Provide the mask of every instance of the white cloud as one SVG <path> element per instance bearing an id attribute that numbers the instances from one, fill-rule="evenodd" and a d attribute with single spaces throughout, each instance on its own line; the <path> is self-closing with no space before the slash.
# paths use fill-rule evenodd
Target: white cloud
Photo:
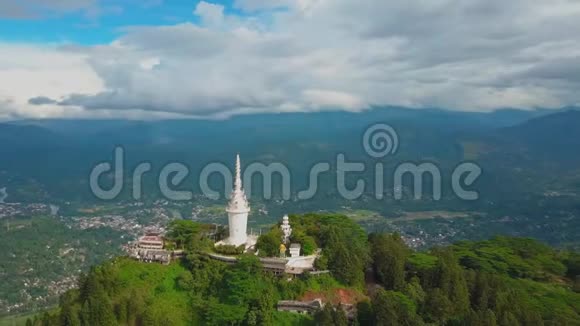
<path id="1" fill-rule="evenodd" d="M 203 1 L 200 1 L 197 5 L 194 11 L 194 14 L 200 17 L 204 25 L 215 26 L 219 25 L 223 22 L 224 18 L 224 6 L 222 5 L 214 4 Z"/>
<path id="2" fill-rule="evenodd" d="M 323 90 L 315 90 L 307 90 L 303 91 L 304 98 L 309 107 L 316 108 L 341 108 L 349 110 L 359 110 L 362 108 L 367 107 L 363 100 L 354 95 L 342 92 Z"/>
<path id="3" fill-rule="evenodd" d="M 417 107 L 442 107 L 461 110 L 490 110 L 503 107 L 556 107 L 580 104 L 578 71 L 580 48 L 576 30 L 580 30 L 580 3 L 570 0 L 539 1 L 531 0 L 472 0 L 387 1 L 379 0 L 279 0 L 275 1 L 237 0 L 236 6 L 254 14 L 238 16 L 224 13 L 224 6 L 201 1 L 193 12 L 202 19 L 199 25 L 188 23 L 171 26 L 126 27 L 124 35 L 111 44 L 79 49 L 75 52 L 53 48 L 48 54 L 76 64 L 55 66 L 44 58 L 41 64 L 13 73 L 12 78 L 35 81 L 18 85 L 8 82 L 3 71 L 0 75 L 0 100 L 3 93 L 11 94 L 12 104 L 33 115 L 41 109 L 60 114 L 57 110 L 79 110 L 89 115 L 98 112 L 144 114 L 150 112 L 224 117 L 229 115 L 256 112 L 311 111 L 327 109 L 361 110 L 371 106 L 394 105 Z M 18 48 L 7 54 L 1 50 L 0 58 L 11 58 L 13 65 L 29 65 L 36 61 L 21 57 Z M 55 84 L 50 79 L 60 79 L 61 69 L 72 80 Z M 61 105 L 55 105 L 40 96 L 57 99 Z M 46 105 L 34 106 L 28 104 L 29 98 L 38 98 L 32 102 Z"/>
<path id="4" fill-rule="evenodd" d="M 71 110 L 79 110 L 74 108 L 67 108 L 50 103 L 50 105 L 36 106 L 27 101 L 31 98 L 46 97 L 45 104 L 48 104 L 48 99 L 58 99 L 72 93 L 96 93 L 102 89 L 102 83 L 96 72 L 86 63 L 87 55 L 63 51 L 53 46 L 37 46 L 0 43 L 0 101 L 10 102 L 11 105 L 0 109 L 3 116 L 30 117 L 56 117 L 64 115 Z"/>

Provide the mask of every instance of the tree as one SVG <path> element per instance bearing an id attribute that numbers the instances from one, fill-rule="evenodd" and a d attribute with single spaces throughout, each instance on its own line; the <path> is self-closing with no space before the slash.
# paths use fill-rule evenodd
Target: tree
<path id="1" fill-rule="evenodd" d="M 253 300 L 250 304 L 250 310 L 248 314 L 248 324 L 251 325 L 251 321 L 253 321 L 255 325 L 273 325 L 273 315 L 275 302 L 274 295 L 274 289 L 272 285 L 268 283 L 264 282 L 264 287 L 261 294 L 258 298 Z"/>
<path id="2" fill-rule="evenodd" d="M 483 319 L 484 325 L 489 326 L 496 326 L 497 324 L 496 316 L 495 315 L 493 311 L 489 309 L 488 309 L 484 311 L 482 321 Z M 534 323 L 529 325 L 539 325 L 537 326 L 543 325 L 543 323 L 541 324 Z"/>
<path id="3" fill-rule="evenodd" d="M 257 308 L 258 314 L 258 325 L 273 325 L 273 317 L 275 301 L 274 296 L 274 290 L 270 285 L 267 291 L 263 292 L 263 294 L 258 300 Z"/>
<path id="4" fill-rule="evenodd" d="M 371 252 L 374 270 L 378 279 L 386 289 L 400 291 L 404 290 L 405 286 L 405 266 L 407 259 L 410 255 L 410 251 L 399 235 L 395 233 L 391 235 L 385 234 L 376 234 L 370 236 L 371 248 Z"/>
<path id="5" fill-rule="evenodd" d="M 448 249 L 440 249 L 433 251 L 438 258 L 437 267 L 436 267 L 432 276 L 432 285 L 441 290 L 441 293 L 447 297 L 449 301 L 453 302 L 453 313 L 459 317 L 469 312 L 470 301 L 469 300 L 469 293 L 465 276 L 464 270 L 458 262 L 454 255 L 452 250 Z"/>
<path id="6" fill-rule="evenodd" d="M 136 292 L 134 289 L 131 293 L 130 297 L 127 298 L 125 303 L 127 312 L 127 321 L 130 326 L 136 324 L 138 320 L 142 317 L 146 310 L 146 304 L 143 298 L 145 296 L 141 293 Z"/>
<path id="7" fill-rule="evenodd" d="M 309 255 L 313 254 L 317 247 L 316 243 L 313 237 L 307 235 L 299 230 L 297 230 L 293 232 L 292 237 L 292 242 L 299 243 L 301 244 L 301 249 L 303 254 L 305 255 Z"/>
<path id="8" fill-rule="evenodd" d="M 345 312 L 342 306 L 342 305 L 339 304 L 338 306 L 334 308 L 332 314 L 334 326 L 348 326 L 348 320 L 346 316 Z"/>
<path id="9" fill-rule="evenodd" d="M 119 303 L 115 305 L 115 313 L 116 317 L 120 324 L 127 324 L 128 322 L 128 308 L 127 301 L 124 297 Z"/>
<path id="10" fill-rule="evenodd" d="M 511 313 L 510 312 L 506 312 L 503 316 L 500 323 L 501 326 L 518 326 L 521 324 L 520 323 L 516 317 Z"/>
<path id="11" fill-rule="evenodd" d="M 225 284 L 226 301 L 230 304 L 247 305 L 249 301 L 260 297 L 264 288 L 261 263 L 258 258 L 252 255 L 242 255 L 237 264 L 236 264 L 226 271 L 224 276 Z"/>
<path id="12" fill-rule="evenodd" d="M 573 291 L 580 293 L 580 276 L 576 276 L 574 280 L 573 286 L 572 287 Z"/>
<path id="13" fill-rule="evenodd" d="M 208 325 L 214 325 L 218 326 L 225 325 L 241 325 L 246 318 L 248 312 L 247 307 L 248 306 L 232 305 L 218 303 L 216 300 L 211 300 L 207 305 L 205 312 L 206 321 Z"/>
<path id="14" fill-rule="evenodd" d="M 277 257 L 279 254 L 279 248 L 282 241 L 282 233 L 278 227 L 277 227 L 264 234 L 259 237 L 256 244 L 256 248 L 260 251 L 260 256 Z"/>
<path id="15" fill-rule="evenodd" d="M 422 325 L 423 323 L 422 319 L 417 315 L 415 303 L 409 298 L 402 293 L 394 291 L 379 290 L 373 299 L 373 308 L 376 318 L 376 325 L 410 325 Z"/>
<path id="16" fill-rule="evenodd" d="M 90 314 L 90 308 L 88 302 L 89 301 L 85 301 L 81 308 L 80 318 L 81 320 L 81 325 L 85 326 L 89 326 L 91 325 Z"/>
<path id="17" fill-rule="evenodd" d="M 580 277 L 580 253 L 571 252 L 573 253 L 569 253 L 567 258 L 565 259 L 565 263 L 567 271 L 567 276 L 572 279 L 576 279 L 576 278 Z"/>
<path id="18" fill-rule="evenodd" d="M 320 326 L 334 326 L 333 309 L 332 305 L 328 302 L 321 310 L 316 313 L 315 318 L 316 324 Z"/>
<path id="19" fill-rule="evenodd" d="M 175 220 L 170 223 L 168 228 L 167 239 L 176 243 L 177 248 L 190 250 L 194 248 L 196 240 L 200 240 L 200 234 L 201 224 L 188 220 Z"/>
<path id="20" fill-rule="evenodd" d="M 314 267 L 318 270 L 327 270 L 328 268 L 328 257 L 323 251 L 322 253 L 315 261 L 315 263 Z"/>
<path id="21" fill-rule="evenodd" d="M 357 304 L 357 320 L 360 326 L 361 325 L 365 325 L 370 326 L 374 325 L 375 321 L 375 317 L 373 309 L 371 302 L 364 300 L 366 301 L 362 301 Z"/>
<path id="22" fill-rule="evenodd" d="M 404 293 L 415 302 L 418 304 L 423 304 L 426 298 L 426 294 L 422 287 L 420 283 L 420 279 L 417 277 L 413 277 L 406 285 Z"/>
<path id="23" fill-rule="evenodd" d="M 49 314 L 46 312 L 42 314 L 41 320 L 41 324 L 44 326 L 48 326 L 52 325 L 51 318 L 50 314 Z"/>
<path id="24" fill-rule="evenodd" d="M 427 295 L 427 299 L 424 308 L 424 312 L 427 321 L 436 322 L 440 324 L 444 324 L 452 316 L 453 312 L 453 304 L 444 293 L 441 289 L 435 288 Z"/>
<path id="25" fill-rule="evenodd" d="M 331 271 L 338 280 L 348 285 L 362 285 L 364 280 L 364 273 L 368 257 L 368 250 L 366 242 L 360 240 L 354 237 L 352 231 L 347 230 L 331 225 L 325 231 L 324 235 L 326 242 L 325 250 L 328 257 L 328 264 Z"/>
<path id="26" fill-rule="evenodd" d="M 176 281 L 178 288 L 183 290 L 188 291 L 192 290 L 194 286 L 194 282 L 193 275 L 189 272 L 186 271 L 179 274 Z"/>
<path id="27" fill-rule="evenodd" d="M 81 321 L 77 312 L 73 308 L 70 304 L 65 304 L 61 309 L 60 316 L 60 325 L 65 326 L 79 326 L 81 325 Z"/>

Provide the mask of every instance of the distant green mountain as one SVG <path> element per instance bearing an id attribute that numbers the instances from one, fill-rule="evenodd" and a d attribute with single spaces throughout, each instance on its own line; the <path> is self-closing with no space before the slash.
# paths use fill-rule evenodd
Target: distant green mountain
<path id="1" fill-rule="evenodd" d="M 304 184 L 310 166 L 321 161 L 334 161 L 337 153 L 345 153 L 349 159 L 374 162 L 363 150 L 360 140 L 366 128 L 376 123 L 387 123 L 397 130 L 400 140 L 399 152 L 388 160 L 389 164 L 406 161 L 433 161 L 441 165 L 443 169 L 450 169 L 464 159 L 482 160 L 494 169 L 502 165 L 508 170 L 518 163 L 519 157 L 511 158 L 504 155 L 523 150 L 529 144 L 535 146 L 523 163 L 534 165 L 538 157 L 549 163 L 559 164 L 578 156 L 577 152 L 566 154 L 567 150 L 556 144 L 573 145 L 576 137 L 568 137 L 563 130 L 568 130 L 550 121 L 561 119 L 573 127 L 576 119 L 567 112 L 548 115 L 548 111 L 501 110 L 489 113 L 458 112 L 433 109 L 418 110 L 390 107 L 359 113 L 336 112 L 279 114 L 242 116 L 222 121 L 190 120 L 170 120 L 166 121 L 48 120 L 22 121 L 0 125 L 0 171 L 9 176 L 33 179 L 44 186 L 52 197 L 65 200 L 92 199 L 85 184 L 91 168 L 101 161 L 110 160 L 114 146 L 119 145 L 126 149 L 127 167 L 134 167 L 138 162 L 149 161 L 158 169 L 167 162 L 178 161 L 186 163 L 195 176 L 207 162 L 231 162 L 234 153 L 240 152 L 245 162 L 282 162 L 291 168 L 297 183 Z M 550 162 L 550 152 L 557 152 Z M 191 184 L 197 184 L 197 179 L 191 178 Z M 541 144 L 551 151 L 542 151 Z"/>
<path id="2" fill-rule="evenodd" d="M 532 157 L 561 164 L 565 166 L 573 164 L 577 164 L 580 159 L 580 118 L 580 110 L 569 110 L 529 120 L 519 125 L 505 128 L 500 131 L 501 135 L 527 149 Z"/>

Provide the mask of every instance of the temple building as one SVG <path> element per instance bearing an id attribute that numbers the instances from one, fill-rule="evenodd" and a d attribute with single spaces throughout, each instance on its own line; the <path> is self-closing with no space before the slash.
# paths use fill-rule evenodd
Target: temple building
<path id="1" fill-rule="evenodd" d="M 226 212 L 228 213 L 228 221 L 229 237 L 226 239 L 217 243 L 216 246 L 225 245 L 232 245 L 237 247 L 243 245 L 247 248 L 250 248 L 254 246 L 257 240 L 256 236 L 247 234 L 247 227 L 248 215 L 250 211 L 250 207 L 242 186 L 241 169 L 240 157 L 237 155 L 236 159 L 234 183 L 234 188 L 230 196 L 229 202 L 226 208 Z"/>
<path id="2" fill-rule="evenodd" d="M 161 237 L 159 233 L 148 233 L 138 239 L 138 246 L 143 249 L 155 249 L 159 250 L 163 249 L 164 245 L 164 242 L 162 237 Z"/>
<path id="3" fill-rule="evenodd" d="M 141 237 L 135 242 L 130 244 L 124 249 L 128 252 L 129 256 L 140 261 L 147 262 L 156 262 L 164 264 L 169 264 L 174 256 L 174 251 L 164 250 L 164 241 L 159 232 L 150 232 Z"/>

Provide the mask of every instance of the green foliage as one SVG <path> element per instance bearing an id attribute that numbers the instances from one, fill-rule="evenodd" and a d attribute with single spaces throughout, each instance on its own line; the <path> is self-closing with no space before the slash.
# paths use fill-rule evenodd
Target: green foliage
<path id="1" fill-rule="evenodd" d="M 359 325 L 374 325 L 375 323 L 375 314 L 373 308 L 373 306 L 370 301 L 365 300 L 358 303 L 356 307 L 357 309 L 357 321 Z"/>
<path id="2" fill-rule="evenodd" d="M 299 325 L 306 326 L 314 326 L 315 323 L 312 317 L 308 315 L 292 313 L 293 312 L 280 312 L 276 311 L 273 315 L 273 325 L 280 326 L 295 326 Z"/>
<path id="3" fill-rule="evenodd" d="M 492 240 L 477 242 L 460 242 L 453 247 L 462 265 L 471 269 L 488 272 L 507 274 L 513 277 L 528 278 L 539 280 L 545 280 L 552 277 L 559 277 L 566 274 L 566 267 L 562 261 L 560 253 L 551 248 L 532 239 L 522 238 L 496 237 Z"/>
<path id="4" fill-rule="evenodd" d="M 379 290 L 373 301 L 373 308 L 376 318 L 376 325 L 422 325 L 423 323 L 421 317 L 417 315 L 416 311 L 417 309 L 415 303 L 409 298 L 400 292 Z"/>
<path id="5" fill-rule="evenodd" d="M 239 255 L 245 252 L 245 245 L 236 246 L 232 245 L 219 245 L 221 246 L 216 246 L 212 249 L 217 253 L 225 255 Z"/>
<path id="6" fill-rule="evenodd" d="M 345 312 L 342 306 L 338 305 L 333 311 L 332 317 L 334 326 L 348 326 L 348 320 L 346 316 Z"/>
<path id="7" fill-rule="evenodd" d="M 316 313 L 315 318 L 316 324 L 322 326 L 349 326 L 348 320 L 345 313 L 342 305 L 334 306 L 328 302 L 323 308 L 323 309 Z"/>
<path id="8" fill-rule="evenodd" d="M 407 260 L 407 264 L 411 270 L 420 271 L 425 271 L 434 268 L 437 264 L 438 260 L 436 256 L 430 255 L 426 253 L 419 252 L 415 252 L 410 255 Z"/>
<path id="9" fill-rule="evenodd" d="M 201 240 L 200 230 L 202 229 L 200 224 L 190 220 L 173 220 L 168 227 L 169 230 L 166 236 L 167 240 L 174 242 L 178 249 L 195 249 L 195 244 Z"/>
<path id="10" fill-rule="evenodd" d="M 366 233 L 361 227 L 344 215 L 326 214 L 307 214 L 303 215 L 291 215 L 290 219 L 293 229 L 293 234 L 296 234 L 302 245 L 308 247 L 312 246 L 311 242 L 315 243 L 323 249 L 323 259 L 327 260 L 321 267 L 327 266 L 338 280 L 347 285 L 356 286 L 362 286 L 364 279 L 364 272 L 370 260 L 370 256 Z M 305 253 L 310 250 L 303 247 Z"/>
<path id="11" fill-rule="evenodd" d="M 564 263 L 566 266 L 567 272 L 567 276 L 573 279 L 580 277 L 580 253 L 570 252 L 566 258 L 564 259 Z"/>
<path id="12" fill-rule="evenodd" d="M 315 263 L 314 267 L 318 270 L 327 270 L 328 268 L 328 255 L 323 252 L 319 255 L 319 256 Z"/>
<path id="13" fill-rule="evenodd" d="M 318 312 L 315 317 L 316 324 L 322 326 L 333 326 L 334 324 L 334 317 L 333 319 L 334 312 L 334 308 L 329 304 L 328 304 L 323 307 L 323 309 Z"/>
<path id="14" fill-rule="evenodd" d="M 300 243 L 301 245 L 302 254 L 305 255 L 310 255 L 314 253 L 317 248 L 318 248 L 315 240 L 314 237 L 310 236 L 299 230 L 297 231 L 293 231 L 292 237 L 291 238 L 291 242 L 294 243 Z"/>
<path id="15" fill-rule="evenodd" d="M 192 291 L 199 297 L 209 296 L 219 288 L 228 265 L 212 259 L 205 255 L 201 254 L 195 254 L 191 253 L 186 258 L 186 265 L 192 274 L 193 280 L 192 284 L 193 286 Z"/>
<path id="16" fill-rule="evenodd" d="M 438 262 L 435 268 L 435 272 L 428 282 L 432 282 L 428 286 L 440 289 L 447 295 L 450 302 L 453 302 L 453 306 L 452 313 L 456 316 L 462 316 L 468 312 L 469 306 L 469 294 L 466 280 L 463 268 L 459 264 L 451 249 L 446 248 L 439 250 L 435 250 L 434 253 L 438 258 Z"/>
<path id="17" fill-rule="evenodd" d="M 410 253 L 410 251 L 398 234 L 387 235 L 387 234 L 370 235 L 371 249 L 373 260 L 373 266 L 377 278 L 387 290 L 395 290 L 400 291 L 405 288 L 405 265 Z"/>
<path id="18" fill-rule="evenodd" d="M 406 311 L 410 313 L 414 309 L 403 309 L 411 301 L 416 308 L 417 315 L 428 323 L 459 325 L 572 325 L 580 319 L 580 295 L 569 290 L 570 285 L 562 284 L 563 266 L 573 265 L 574 253 L 561 254 L 550 248 L 527 239 L 515 239 L 499 237 L 491 240 L 479 242 L 462 242 L 448 248 L 435 248 L 429 253 L 412 253 L 406 260 L 404 287 L 401 293 L 406 299 L 392 293 L 387 301 L 385 294 L 378 294 L 373 297 L 373 313 L 377 322 L 382 318 L 390 319 L 389 325 L 398 325 L 392 320 L 400 320 L 397 311 Z M 393 254 L 384 252 L 382 247 L 377 248 L 377 244 L 383 242 L 387 245 L 388 236 L 370 237 L 374 257 Z M 399 303 L 398 310 L 393 307 L 394 301 Z M 420 324 L 417 320 L 410 325 Z M 376 278 L 380 280 L 379 270 Z M 397 258 L 391 265 L 398 263 Z M 514 266 L 507 265 L 514 262 Z M 368 315 L 368 308 L 364 314 Z"/>
<path id="19" fill-rule="evenodd" d="M 191 281 L 185 274 L 186 270 L 177 264 L 166 266 L 154 264 L 144 264 L 127 259 L 117 259 L 94 268 L 85 276 L 80 278 L 79 293 L 69 292 L 61 297 L 61 310 L 59 318 L 61 325 L 117 325 L 122 322 L 131 325 L 139 324 L 166 325 L 187 325 L 192 319 L 193 313 L 189 311 L 189 296 L 180 287 Z"/>
<path id="20" fill-rule="evenodd" d="M 271 257 L 275 257 L 279 256 L 279 248 L 282 241 L 282 233 L 278 225 L 275 225 L 270 231 L 260 236 L 257 241 L 256 245 L 256 249 L 258 249 L 261 256 Z"/>

